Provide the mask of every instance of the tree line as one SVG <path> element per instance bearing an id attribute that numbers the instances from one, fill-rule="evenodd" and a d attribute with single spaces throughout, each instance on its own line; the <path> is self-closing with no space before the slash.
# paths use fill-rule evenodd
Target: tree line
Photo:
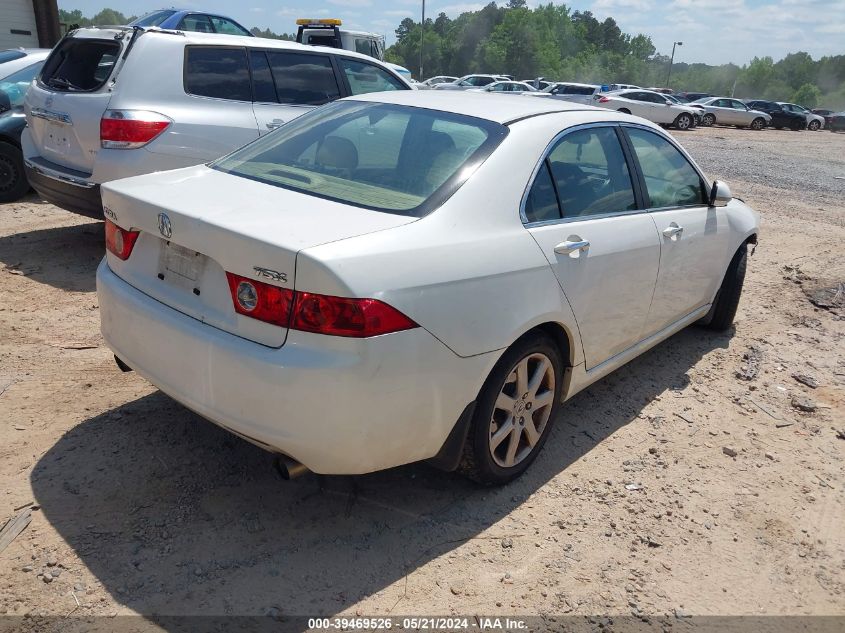
<path id="1" fill-rule="evenodd" d="M 648 87 L 670 87 L 676 91 L 688 90 L 739 97 L 791 101 L 810 107 L 845 108 L 845 55 L 825 56 L 815 61 L 807 52 L 791 53 L 776 62 L 770 57 L 755 58 L 747 65 L 726 64 L 715 66 L 699 63 L 674 63 L 667 86 L 670 56 L 658 53 L 650 37 L 644 34 L 631 35 L 623 32 L 611 17 L 600 22 L 590 11 L 574 11 L 562 4 L 548 4 L 529 9 L 525 0 L 509 0 L 505 6 L 491 2 L 480 10 L 465 12 L 452 19 L 442 12 L 433 19 L 427 18 L 422 43 L 425 76 L 443 75 L 460 76 L 474 72 L 511 74 L 518 79 L 542 78 L 589 83 L 627 83 Z M 396 41 L 386 52 L 386 60 L 406 66 L 417 76 L 420 62 L 421 23 L 405 17 L 395 30 Z M 85 18 L 80 10 L 59 10 L 60 22 L 84 26 L 126 24 L 136 18 L 106 7 L 92 18 Z M 293 40 L 295 35 L 252 27 L 250 32 L 259 37 Z"/>
<path id="2" fill-rule="evenodd" d="M 612 17 L 600 22 L 590 11 L 574 11 L 562 4 L 548 4 L 529 9 L 524 0 L 511 0 L 501 7 L 493 1 L 480 10 L 463 13 L 453 20 L 444 13 L 426 19 L 423 39 L 420 22 L 405 17 L 396 30 L 396 43 L 385 52 L 389 60 L 407 67 L 417 76 L 420 62 L 420 46 L 422 41 L 424 74 L 428 77 L 438 75 L 460 76 L 472 73 L 505 73 L 520 79 L 547 78 L 555 80 L 591 83 L 627 83 L 647 87 L 669 87 L 677 91 L 695 91 L 723 95 L 797 102 L 808 107 L 824 106 L 836 109 L 845 108 L 845 55 L 827 56 L 815 61 L 805 52 L 792 53 L 776 62 L 770 57 L 755 58 L 747 65 L 726 64 L 715 66 L 699 63 L 674 63 L 669 79 L 670 57 L 657 52 L 650 37 L 644 34 L 631 35 L 623 32 Z"/>

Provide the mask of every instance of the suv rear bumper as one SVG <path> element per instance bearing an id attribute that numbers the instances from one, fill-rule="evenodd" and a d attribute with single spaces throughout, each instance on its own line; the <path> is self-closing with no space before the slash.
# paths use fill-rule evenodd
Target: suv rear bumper
<path id="1" fill-rule="evenodd" d="M 30 184 L 42 198 L 51 203 L 64 209 L 97 219 L 103 219 L 102 204 L 99 185 L 74 176 L 59 173 L 40 163 L 45 161 L 36 162 L 25 158 L 25 168 L 26 176 Z"/>

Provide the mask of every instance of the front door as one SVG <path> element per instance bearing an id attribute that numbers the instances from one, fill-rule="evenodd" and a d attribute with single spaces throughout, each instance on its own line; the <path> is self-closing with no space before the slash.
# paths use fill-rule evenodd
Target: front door
<path id="1" fill-rule="evenodd" d="M 730 246 L 730 234 L 726 209 L 722 207 L 708 207 L 707 188 L 698 172 L 675 145 L 658 133 L 642 128 L 625 126 L 643 177 L 650 214 L 656 228 L 661 247 L 659 274 L 646 327 L 647 336 L 655 333 L 712 301 L 724 274 L 724 267 Z"/>
<path id="2" fill-rule="evenodd" d="M 631 176 L 615 125 L 578 128 L 563 135 L 554 146 L 541 166 L 527 198 L 524 214 L 528 229 L 546 256 L 574 312 L 580 332 L 587 369 L 594 367 L 640 341 L 657 277 L 661 246 L 649 214 L 638 211 Z"/>

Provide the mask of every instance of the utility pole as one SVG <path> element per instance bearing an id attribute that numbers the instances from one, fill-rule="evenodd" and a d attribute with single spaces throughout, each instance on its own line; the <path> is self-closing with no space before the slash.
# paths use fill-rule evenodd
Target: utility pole
<path id="1" fill-rule="evenodd" d="M 672 68 L 674 57 L 676 44 L 678 46 L 683 45 L 683 42 L 679 41 L 673 43 L 672 56 L 671 54 L 670 63 L 667 75 L 666 86 L 664 87 L 669 88 L 669 82 L 671 75 Z"/>
<path id="2" fill-rule="evenodd" d="M 421 26 L 420 49 L 419 76 L 418 81 L 422 82 L 424 80 L 423 71 L 423 53 L 424 41 L 425 19 L 425 0 L 422 0 L 422 11 Z"/>

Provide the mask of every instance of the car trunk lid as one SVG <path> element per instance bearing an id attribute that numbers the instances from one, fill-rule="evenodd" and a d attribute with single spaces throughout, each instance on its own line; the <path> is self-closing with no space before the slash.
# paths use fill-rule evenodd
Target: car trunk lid
<path id="1" fill-rule="evenodd" d="M 202 166 L 114 181 L 102 188 L 105 215 L 124 229 L 140 230 L 140 234 L 130 257 L 125 261 L 109 255 L 109 265 L 118 276 L 146 294 L 183 313 L 220 329 L 271 347 L 281 347 L 285 340 L 288 329 L 235 313 L 227 272 L 290 290 L 294 289 L 297 253 L 306 248 L 407 224 L 417 218 L 362 209 L 224 173 Z M 319 288 L 300 289 L 320 292 Z"/>

